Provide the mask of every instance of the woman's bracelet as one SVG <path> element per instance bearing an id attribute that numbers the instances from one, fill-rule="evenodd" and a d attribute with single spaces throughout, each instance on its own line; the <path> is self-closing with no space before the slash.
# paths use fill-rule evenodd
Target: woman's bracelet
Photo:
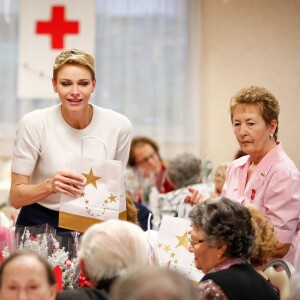
<path id="1" fill-rule="evenodd" d="M 54 193 L 56 192 L 52 189 L 52 183 L 50 178 L 49 177 L 46 181 L 47 189 L 49 192 Z"/>

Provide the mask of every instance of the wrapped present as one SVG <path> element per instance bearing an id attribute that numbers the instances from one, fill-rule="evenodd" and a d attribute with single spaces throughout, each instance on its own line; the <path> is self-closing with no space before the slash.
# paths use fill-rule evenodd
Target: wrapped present
<path id="1" fill-rule="evenodd" d="M 38 253 L 42 256 L 46 258 L 52 253 L 53 247 L 53 243 L 56 233 L 56 229 L 47 224 L 43 224 L 41 225 L 29 226 L 25 226 L 17 225 L 15 229 L 15 249 L 26 249 L 31 250 Z"/>
<path id="2" fill-rule="evenodd" d="M 55 229 L 47 224 L 31 226 L 16 226 L 15 239 L 15 249 L 27 249 L 36 252 L 45 257 L 53 269 L 54 274 L 56 278 L 57 286 L 57 290 L 70 290 L 78 286 L 78 278 L 80 273 L 78 263 L 77 253 L 78 241 L 78 232 L 62 232 L 56 233 Z"/>

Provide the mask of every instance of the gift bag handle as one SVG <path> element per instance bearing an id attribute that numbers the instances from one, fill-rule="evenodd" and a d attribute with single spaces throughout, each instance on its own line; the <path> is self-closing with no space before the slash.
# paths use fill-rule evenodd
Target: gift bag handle
<path id="1" fill-rule="evenodd" d="M 103 140 L 97 137 L 93 136 L 84 136 L 86 137 L 82 137 L 81 140 L 81 155 L 83 155 L 84 140 L 87 139 L 93 139 L 97 140 L 102 143 L 104 150 L 105 156 L 106 158 L 106 146 Z"/>
<path id="2" fill-rule="evenodd" d="M 185 205 L 184 199 L 183 199 L 178 207 L 178 217 L 180 218 L 184 218 L 184 214 L 185 210 L 184 211 Z"/>

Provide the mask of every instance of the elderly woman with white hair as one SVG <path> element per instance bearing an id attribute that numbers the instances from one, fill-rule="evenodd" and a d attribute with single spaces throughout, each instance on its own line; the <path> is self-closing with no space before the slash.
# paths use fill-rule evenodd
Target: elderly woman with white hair
<path id="1" fill-rule="evenodd" d="M 108 299 L 108 293 L 112 284 L 116 278 L 128 272 L 148 265 L 150 260 L 150 246 L 142 229 L 137 225 L 126 221 L 116 220 L 109 220 L 104 222 L 93 225 L 87 229 L 82 238 L 79 251 L 79 264 L 82 271 L 85 276 L 89 281 L 91 285 L 90 287 L 84 287 L 71 291 L 63 291 L 58 294 L 58 300 L 70 299 L 74 300 L 78 299 L 83 300 L 104 299 Z"/>

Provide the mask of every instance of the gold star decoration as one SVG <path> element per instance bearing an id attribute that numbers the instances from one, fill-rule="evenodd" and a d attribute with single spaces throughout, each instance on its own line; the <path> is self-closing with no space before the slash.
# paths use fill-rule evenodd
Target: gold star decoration
<path id="1" fill-rule="evenodd" d="M 94 176 L 92 168 L 91 167 L 89 174 L 83 173 L 82 174 L 87 180 L 86 179 L 85 186 L 87 186 L 88 184 L 92 184 L 97 190 L 97 186 L 96 182 L 98 179 L 102 179 L 100 178 L 102 177 Z"/>
<path id="2" fill-rule="evenodd" d="M 89 204 L 89 200 L 87 198 L 85 201 L 86 204 Z"/>
<path id="3" fill-rule="evenodd" d="M 107 198 L 110 199 L 110 202 L 116 202 L 116 200 L 117 196 L 116 196 L 112 194 L 111 193 L 110 197 Z"/>
<path id="4" fill-rule="evenodd" d="M 176 254 L 173 252 L 171 254 L 172 259 L 173 258 L 174 258 Z"/>
<path id="5" fill-rule="evenodd" d="M 167 253 L 169 250 L 170 252 L 170 246 L 169 245 L 165 245 L 163 250 Z"/>
<path id="6" fill-rule="evenodd" d="M 182 246 L 187 250 L 188 250 L 188 246 L 189 242 L 188 235 L 187 231 L 186 231 L 183 236 L 176 236 L 177 240 L 178 238 L 178 243 L 176 247 L 176 248 Z"/>
<path id="7" fill-rule="evenodd" d="M 162 248 L 162 244 L 160 243 L 158 243 L 157 247 L 160 248 Z"/>
<path id="8" fill-rule="evenodd" d="M 86 196 L 84 192 L 82 192 L 81 197 L 85 197 Z"/>

